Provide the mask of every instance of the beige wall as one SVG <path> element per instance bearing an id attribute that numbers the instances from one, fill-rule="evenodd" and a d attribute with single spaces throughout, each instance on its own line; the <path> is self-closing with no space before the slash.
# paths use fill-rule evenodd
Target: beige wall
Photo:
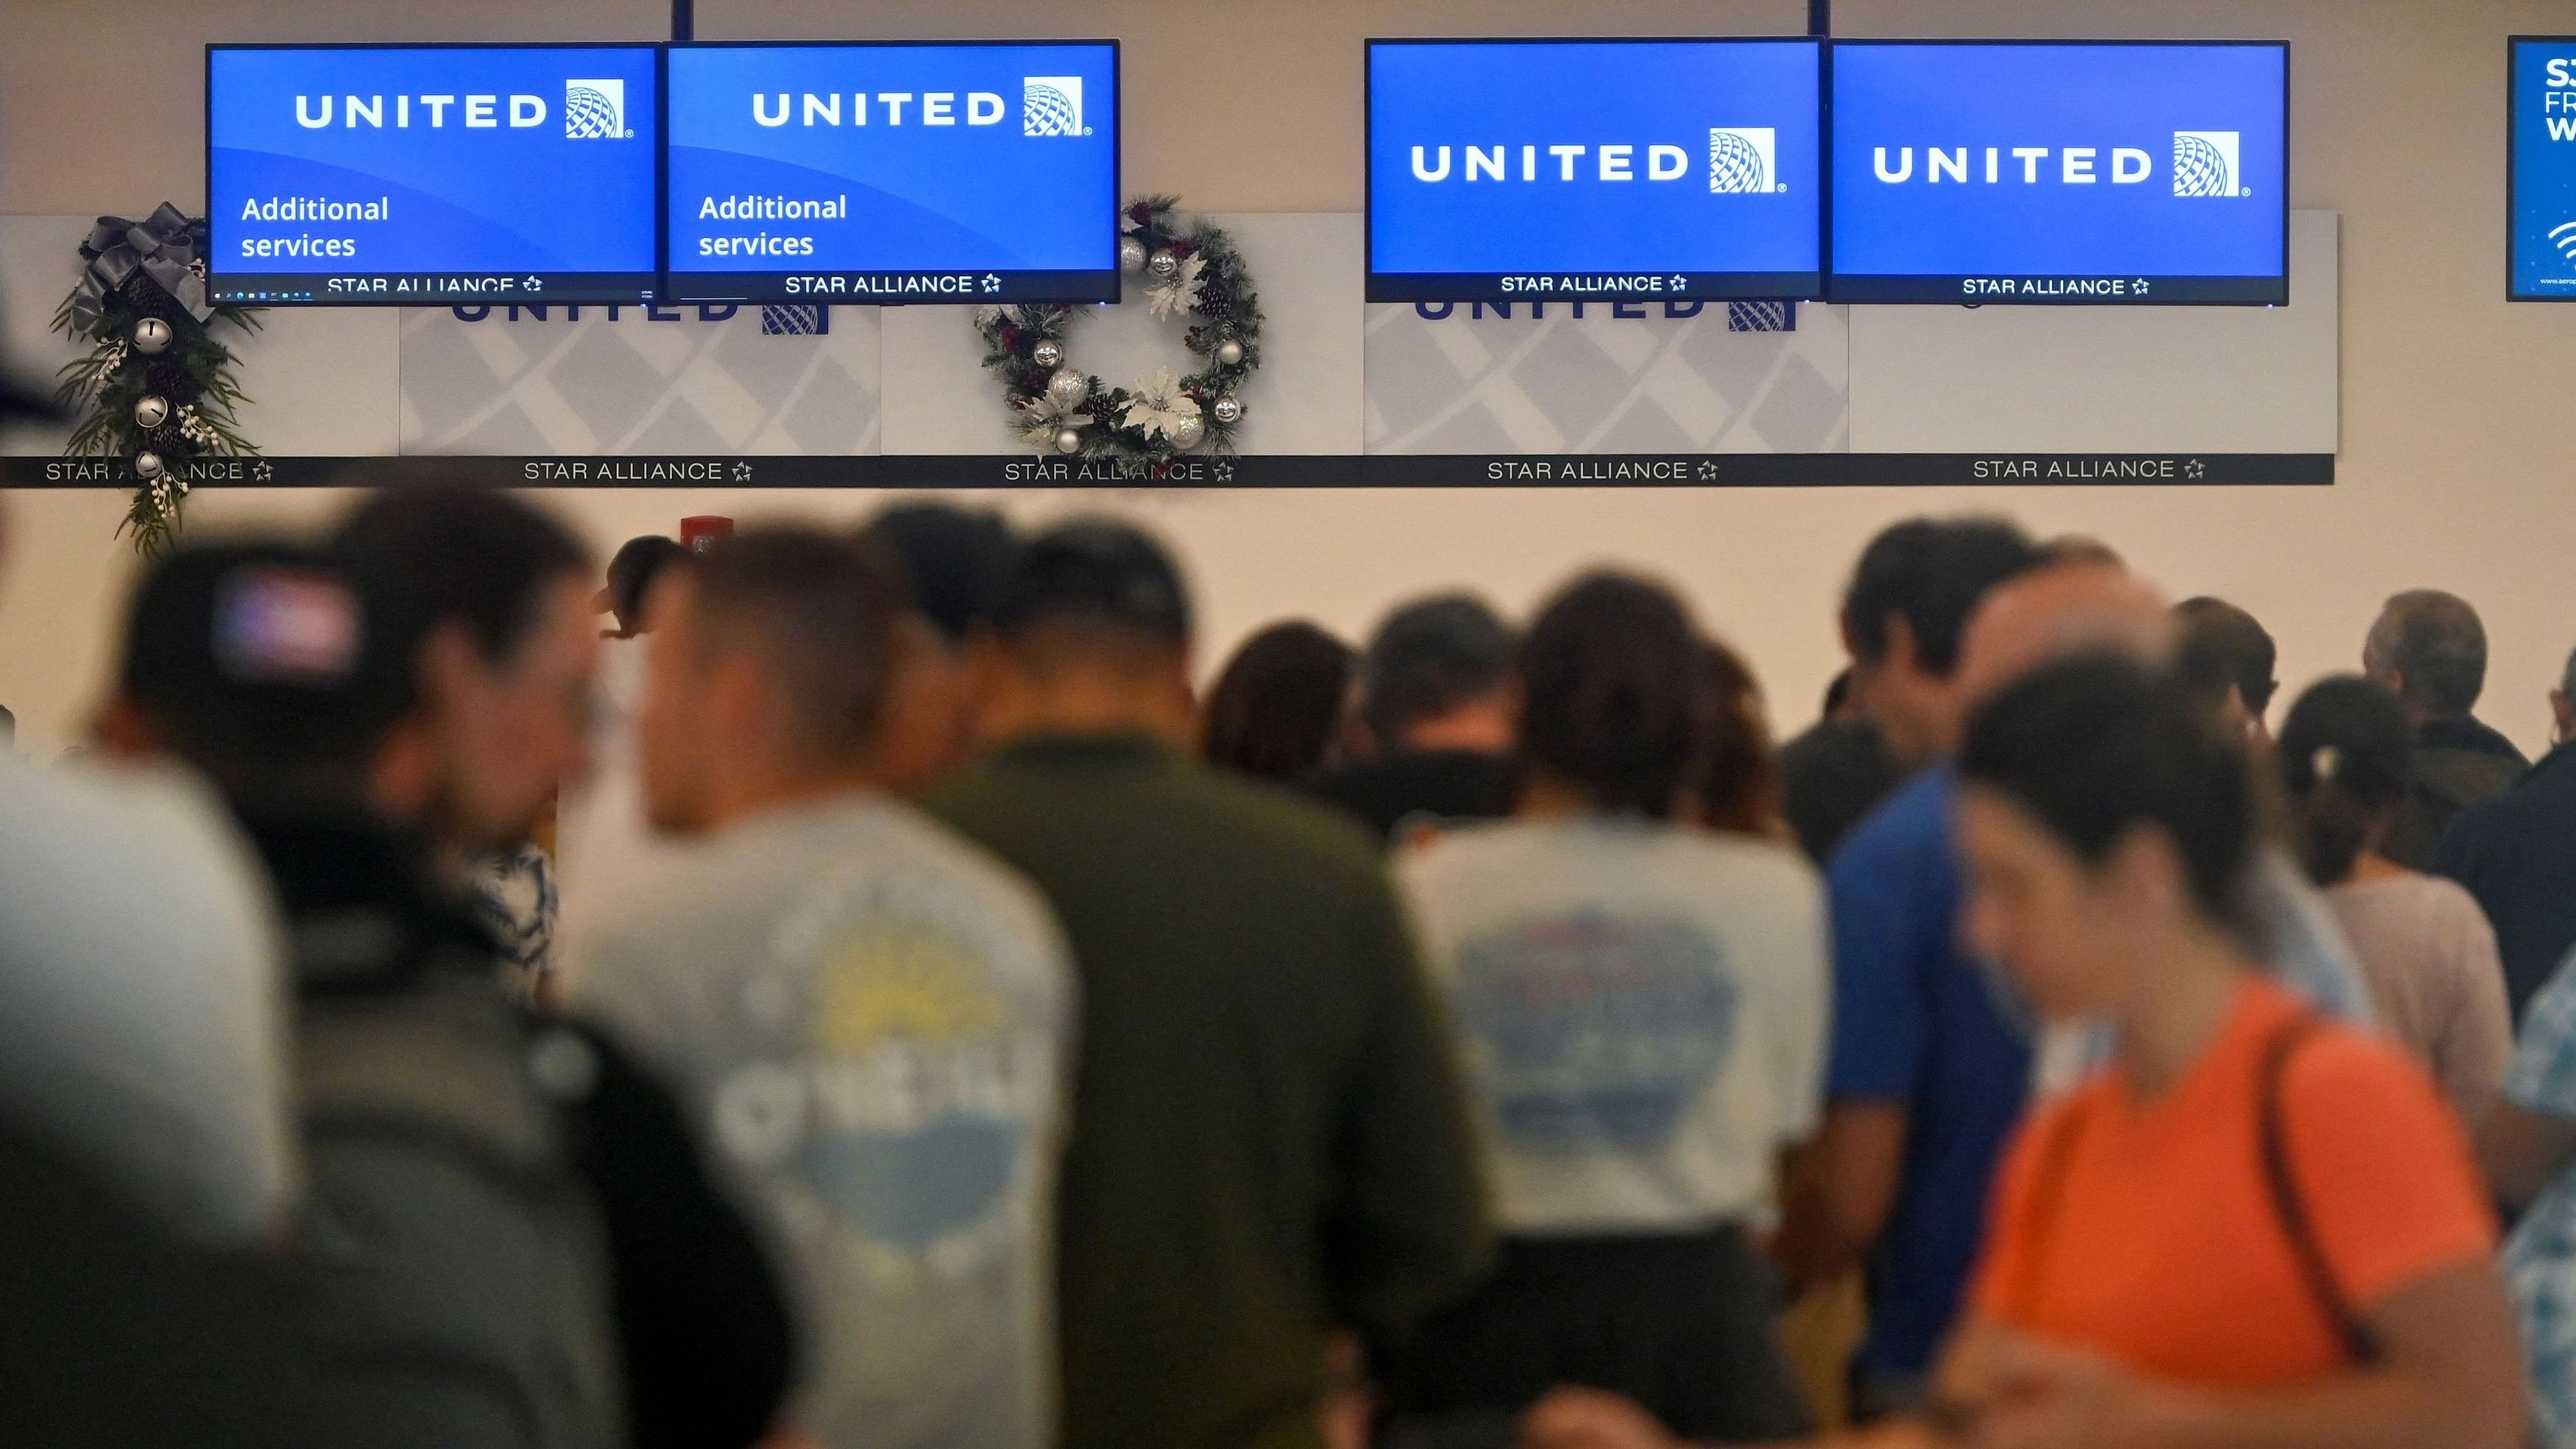
<path id="1" fill-rule="evenodd" d="M 2340 484 L 2303 491 L 2030 490 L 1306 492 L 1010 498 L 1025 516 L 1106 502 L 1149 518 L 1182 545 L 1203 592 L 1213 647 L 1285 611 L 1355 632 L 1390 601 L 1430 585 L 1471 582 L 1520 608 L 1582 563 L 1616 558 L 1682 583 L 1713 627 L 1745 646 L 1792 722 L 1838 665 L 1830 611 L 1848 561 L 1875 528 L 1910 511 L 1999 507 L 2042 529 L 2105 536 L 2176 593 L 2219 591 L 2254 609 L 2283 641 L 2285 680 L 2350 667 L 2376 601 L 2402 586 L 2449 586 L 2481 605 L 2494 640 L 2488 716 L 2531 746 L 2546 729 L 2539 699 L 2576 634 L 2567 598 L 2576 516 L 2566 501 L 2576 310 L 2501 303 L 2502 37 L 2515 31 L 2576 32 L 2573 0 L 1845 0 L 1836 16 L 1842 34 L 2286 37 L 2294 42 L 2293 204 L 2343 213 L 2343 440 Z M 1797 0 L 1056 0 L 1044 4 L 966 0 L 701 0 L 702 36 L 1114 35 L 1125 42 L 1129 186 L 1173 191 L 1211 210 L 1358 210 L 1360 38 L 1373 33 L 1782 33 L 1804 24 Z M 200 43 L 209 40 L 652 38 L 668 12 L 659 1 L 389 4 L 254 0 L 167 5 L 153 20 L 103 0 L 0 0 L 0 213 L 74 212 L 199 203 Z M 126 555 L 109 536 L 121 505 L 107 493 L 55 493 L 11 499 L 11 548 L 0 575 L 0 700 L 19 709 L 38 753 L 65 744 L 103 668 Z M 555 497 L 602 546 L 697 510 L 855 517 L 876 503 L 869 495 L 600 492 Z M 328 495 L 238 492 L 201 499 L 195 526 L 320 513 Z"/>

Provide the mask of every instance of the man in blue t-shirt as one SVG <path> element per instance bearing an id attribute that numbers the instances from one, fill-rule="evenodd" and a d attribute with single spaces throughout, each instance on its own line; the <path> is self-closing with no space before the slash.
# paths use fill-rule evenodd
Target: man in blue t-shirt
<path id="1" fill-rule="evenodd" d="M 1865 550 L 1845 597 L 1841 623 L 1858 693 L 1899 762 L 1922 772 L 1852 833 L 1829 864 L 1836 990 L 1824 1126 L 1793 1172 L 1779 1253 L 1796 1287 L 1868 1264 L 1871 1324 L 1853 1367 L 1854 1411 L 1867 1417 L 1909 1405 L 1946 1334 L 1979 1239 L 1992 1168 L 2026 1101 L 2032 1071 L 2030 1033 L 2011 1019 L 1982 969 L 1956 944 L 1961 882 L 1948 828 L 1955 779 L 1941 761 L 1953 750 L 1966 708 L 1958 664 L 1967 620 L 1991 588 L 2039 563 L 2042 555 L 2012 524 L 1990 519 L 1912 520 L 1885 531 Z"/>

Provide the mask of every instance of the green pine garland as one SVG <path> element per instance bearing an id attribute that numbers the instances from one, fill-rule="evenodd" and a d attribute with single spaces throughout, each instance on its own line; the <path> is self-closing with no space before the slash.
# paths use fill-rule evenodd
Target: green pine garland
<path id="1" fill-rule="evenodd" d="M 1185 308 L 1185 347 L 1203 363 L 1158 398 L 1152 387 L 1124 388 L 1093 379 L 1081 402 L 1068 408 L 1049 398 L 1049 384 L 1060 372 L 1074 372 L 1066 342 L 1076 310 L 1061 303 L 982 308 L 976 315 L 977 330 L 987 345 L 984 366 L 1004 383 L 1005 399 L 1025 440 L 1044 453 L 1064 454 L 1060 439 L 1071 433 L 1074 456 L 1138 461 L 1160 467 L 1186 452 L 1232 453 L 1243 418 L 1222 416 L 1218 402 L 1231 398 L 1239 411 L 1241 389 L 1259 367 L 1262 313 L 1243 258 L 1226 231 L 1200 218 L 1182 226 L 1176 218 L 1177 197 L 1154 196 L 1131 203 L 1122 214 L 1122 234 L 1140 244 L 1147 259 L 1168 253 L 1181 268 L 1195 262 L 1195 299 Z M 1195 415 L 1202 435 L 1185 447 L 1154 419 Z M 1039 363 L 1035 351 L 1050 342 L 1066 353 L 1052 369 Z M 1237 361 L 1224 362 L 1219 352 L 1229 341 L 1241 349 Z M 1146 297 L 1168 285 L 1148 275 Z"/>
<path id="2" fill-rule="evenodd" d="M 191 465 L 203 457 L 256 456 L 258 449 L 241 435 L 237 410 L 249 401 L 237 384 L 235 355 L 214 333 L 222 325 L 248 332 L 261 328 L 259 309 L 218 306 L 204 323 L 139 269 L 121 285 L 97 295 L 98 317 L 86 329 L 74 318 L 79 289 L 65 299 L 52 320 L 52 331 L 88 343 L 90 351 L 59 369 L 57 404 L 81 416 L 66 445 L 66 456 L 123 458 L 132 469 L 138 456 L 148 451 L 163 463 L 158 477 L 144 478 L 136 468 L 136 488 L 119 534 L 131 532 L 136 550 L 150 557 L 170 548 L 180 527 Z M 156 318 L 171 327 L 171 341 L 159 354 L 146 354 L 133 343 L 137 325 Z M 152 395 L 166 403 L 166 418 L 146 429 L 137 418 L 137 404 Z M 200 218 L 187 221 L 198 259 L 204 256 L 205 222 Z M 96 261 L 97 253 L 84 243 L 83 262 Z M 197 259 L 190 267 L 202 280 L 205 263 Z"/>

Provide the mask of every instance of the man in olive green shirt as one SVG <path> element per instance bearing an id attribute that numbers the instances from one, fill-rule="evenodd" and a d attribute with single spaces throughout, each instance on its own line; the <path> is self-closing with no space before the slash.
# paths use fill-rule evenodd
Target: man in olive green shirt
<path id="1" fill-rule="evenodd" d="M 1192 733 L 1189 608 L 1175 569 L 1156 543 L 1123 526 L 1073 523 L 1029 541 L 1015 559 L 976 662 L 986 760 L 925 803 L 1034 881 L 1057 908 L 1077 962 L 1082 1009 L 1073 1123 L 1059 1193 L 1059 1294 L 1065 1449 L 1309 1449 L 1317 1443 L 1326 1335 L 1338 1325 L 1397 1335 L 1471 1279 L 1485 1246 L 1484 1192 L 1448 1042 L 1375 847 L 1322 808 L 1203 769 L 1180 748 Z"/>

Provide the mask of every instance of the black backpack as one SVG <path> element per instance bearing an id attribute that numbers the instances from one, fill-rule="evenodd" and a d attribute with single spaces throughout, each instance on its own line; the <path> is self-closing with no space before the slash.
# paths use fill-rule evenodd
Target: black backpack
<path id="1" fill-rule="evenodd" d="M 560 1102 L 585 1091 L 594 1065 L 578 1036 L 538 1023 L 500 995 L 487 963 L 456 950 L 358 990 L 306 991 L 298 1007 L 298 1092 L 310 1178 L 302 1245 L 320 1441 L 341 1449 L 613 1449 L 625 1441 L 608 1255 L 597 1204 L 568 1154 Z"/>

